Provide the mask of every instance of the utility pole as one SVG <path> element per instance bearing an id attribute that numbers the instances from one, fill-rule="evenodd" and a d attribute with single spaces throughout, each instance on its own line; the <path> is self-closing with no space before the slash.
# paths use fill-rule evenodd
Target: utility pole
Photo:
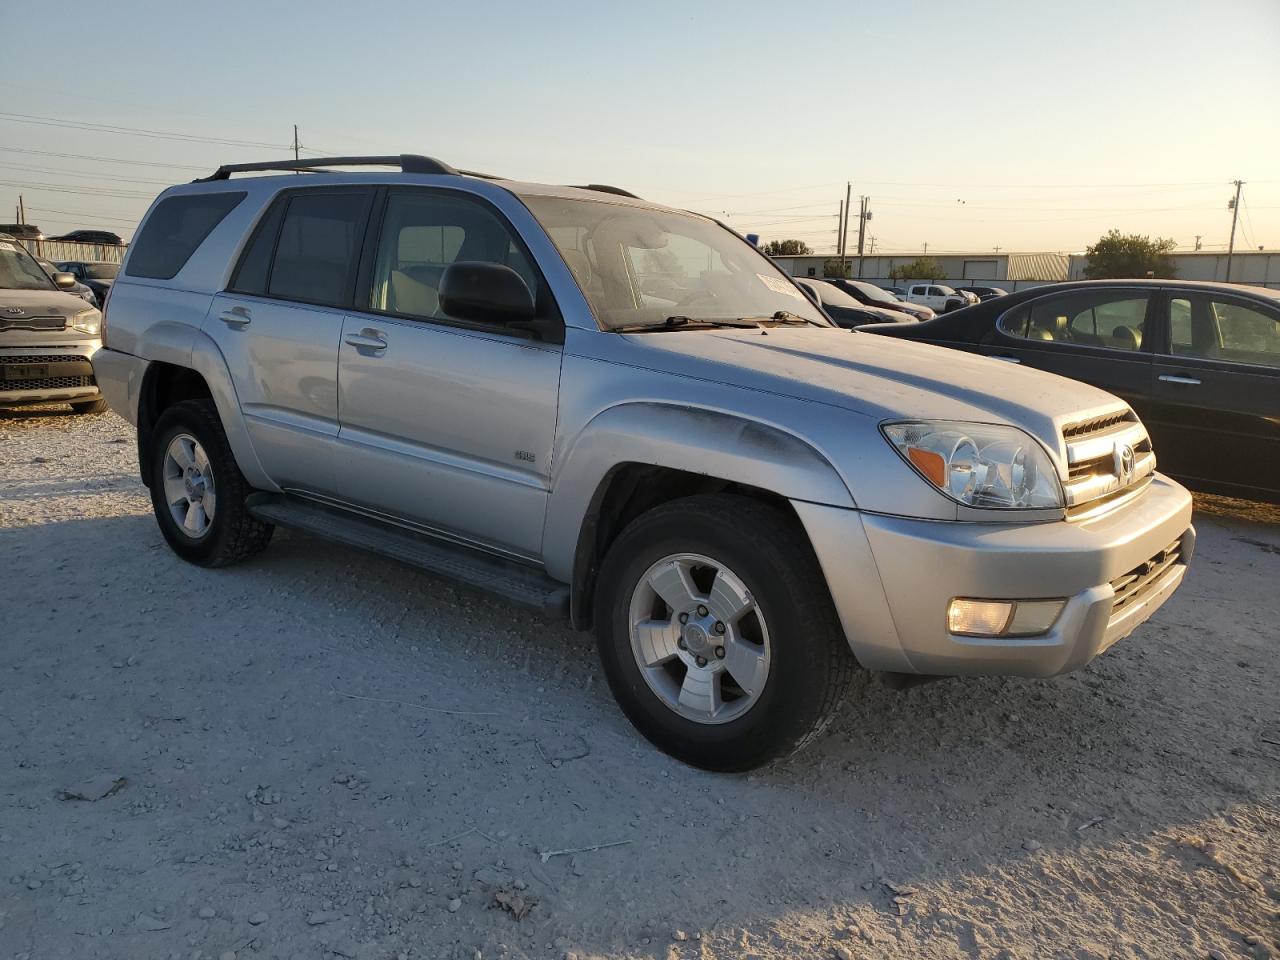
<path id="1" fill-rule="evenodd" d="M 870 247 L 869 254 L 874 256 L 877 240 L 877 238 L 873 235 L 869 237 Z"/>
<path id="2" fill-rule="evenodd" d="M 22 195 L 19 195 L 18 200 L 18 220 L 19 224 L 26 224 L 24 199 Z"/>
<path id="3" fill-rule="evenodd" d="M 1232 259 L 1234 248 L 1234 243 L 1239 210 L 1241 191 L 1244 182 L 1238 179 L 1233 182 L 1236 188 L 1235 198 L 1227 204 L 1233 213 L 1231 230 L 1227 255 L 1226 268 L 1226 282 L 1230 282 L 1231 276 Z"/>
<path id="4" fill-rule="evenodd" d="M 844 222 L 842 233 L 840 255 L 841 277 L 847 276 L 846 256 L 848 233 L 848 222 L 851 200 L 851 182 L 846 182 L 846 195 L 844 203 Z"/>
<path id="5" fill-rule="evenodd" d="M 926 241 L 923 245 L 923 254 L 927 256 L 927 252 L 928 244 Z"/>
<path id="6" fill-rule="evenodd" d="M 859 266 L 858 273 L 859 277 L 863 277 L 863 264 L 864 246 L 866 223 L 871 217 L 869 210 L 869 202 L 870 198 L 867 196 L 860 196 L 860 210 L 858 240 L 858 248 Z"/>
<path id="7" fill-rule="evenodd" d="M 1194 251 L 1200 251 L 1202 248 L 1202 235 L 1195 235 Z"/>
<path id="8" fill-rule="evenodd" d="M 837 219 L 837 228 L 836 253 L 838 257 L 842 257 L 844 248 L 844 231 L 845 211 L 844 202 L 842 199 L 839 205 Z"/>
<path id="9" fill-rule="evenodd" d="M 294 135 L 293 142 L 293 147 L 295 158 L 295 162 L 299 160 L 300 143 L 298 137 L 298 127 L 295 123 L 293 126 Z"/>

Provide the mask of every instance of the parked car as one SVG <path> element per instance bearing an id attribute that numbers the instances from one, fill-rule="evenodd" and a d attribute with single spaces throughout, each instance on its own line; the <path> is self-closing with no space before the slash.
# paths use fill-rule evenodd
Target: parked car
<path id="1" fill-rule="evenodd" d="M 89 286 L 77 280 L 72 287 L 66 288 L 70 291 L 95 307 L 100 306 L 97 296 Z M 37 257 L 36 260 L 51 280 L 55 274 L 62 272 L 54 263 L 46 259 Z"/>
<path id="2" fill-rule="evenodd" d="M 960 293 L 948 286 L 935 283 L 910 284 L 903 298 L 905 302 L 926 306 L 936 313 L 945 313 L 971 305 L 976 302 L 976 296 L 972 301 L 968 295 Z"/>
<path id="3" fill-rule="evenodd" d="M 905 294 L 905 288 L 896 286 L 891 286 L 884 289 L 900 300 Z"/>
<path id="4" fill-rule="evenodd" d="M 51 240 L 104 245 L 121 245 L 123 242 L 120 236 L 110 231 L 81 229 L 63 235 L 50 238 Z"/>
<path id="5" fill-rule="evenodd" d="M 1180 583 L 1194 544 L 1189 493 L 1154 471 L 1146 433 L 1125 403 L 1094 387 L 978 357 L 836 329 L 771 260 L 715 220 L 646 202 L 617 188 L 540 185 L 468 176 L 430 157 L 307 159 L 311 173 L 229 179 L 234 175 L 292 169 L 293 161 L 236 165 L 164 192 L 146 213 L 107 306 L 106 346 L 95 366 L 113 408 L 136 424 L 140 466 L 163 537 L 178 556 L 203 567 L 230 565 L 262 551 L 279 523 L 375 551 L 594 627 L 605 676 L 627 717 L 654 743 L 685 761 L 712 769 L 745 769 L 808 744 L 827 724 L 859 665 L 887 673 L 1053 675 L 1080 667 L 1148 619 Z M 401 170 L 381 174 L 317 171 L 392 163 Z M 374 577 L 351 590 L 386 592 Z M 1116 445 L 1125 458 L 1092 457 Z"/>
<path id="6" fill-rule="evenodd" d="M 906 303 L 887 291 L 869 282 L 845 278 L 826 278 L 822 281 L 834 286 L 860 302 L 870 306 L 905 313 L 920 321 L 931 319 L 936 315 L 929 307 Z"/>
<path id="7" fill-rule="evenodd" d="M 27 224 L 0 224 L 0 234 L 5 234 L 17 240 L 44 240 L 44 235 L 38 226 Z"/>
<path id="8" fill-rule="evenodd" d="M 958 292 L 967 294 L 977 298 L 979 302 L 988 300 L 1008 295 L 1008 291 L 1002 288 L 986 286 L 967 286 L 955 288 Z"/>
<path id="9" fill-rule="evenodd" d="M 795 278 L 796 283 L 806 290 L 838 327 L 851 328 L 866 324 L 879 323 L 916 323 L 915 318 L 896 310 L 888 310 L 861 303 L 831 284 L 805 278 Z"/>
<path id="10" fill-rule="evenodd" d="M 101 313 L 68 291 L 75 282 L 67 273 L 55 273 L 51 278 L 22 245 L 11 239 L 0 238 L 0 407 L 66 402 L 78 413 L 100 413 L 107 408 L 95 381 L 92 360 L 100 345 Z"/>
<path id="11" fill-rule="evenodd" d="M 104 261 L 67 261 L 58 264 L 62 270 L 71 274 L 80 282 L 90 287 L 98 299 L 99 303 L 104 303 L 107 295 L 115 281 L 120 268 L 120 263 Z"/>
<path id="12" fill-rule="evenodd" d="M 970 351 L 1057 373 L 1104 388 L 1126 400 L 1148 427 L 1163 470 L 1197 489 L 1280 502 L 1280 291 L 1233 284 L 1155 280 L 1107 280 L 1064 283 L 1022 291 L 906 331 L 880 326 L 873 331 Z"/>

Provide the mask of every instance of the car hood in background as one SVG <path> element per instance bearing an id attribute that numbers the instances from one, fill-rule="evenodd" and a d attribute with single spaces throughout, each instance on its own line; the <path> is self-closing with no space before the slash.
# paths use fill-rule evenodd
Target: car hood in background
<path id="1" fill-rule="evenodd" d="M 1015 424 L 1035 434 L 1053 451 L 1060 445 L 1060 424 L 1117 409 L 1123 402 L 1096 388 L 1044 372 L 910 340 L 863 335 L 853 331 L 787 327 L 766 330 L 710 330 L 620 335 L 618 350 L 607 350 L 613 360 L 653 369 L 836 406 L 876 420 L 907 419 L 944 419 Z"/>
<path id="2" fill-rule="evenodd" d="M 0 288 L 0 323 L 7 320 L 20 320 L 25 317 L 60 317 L 71 318 L 93 308 L 86 306 L 85 301 L 75 294 L 59 290 L 25 290 Z"/>

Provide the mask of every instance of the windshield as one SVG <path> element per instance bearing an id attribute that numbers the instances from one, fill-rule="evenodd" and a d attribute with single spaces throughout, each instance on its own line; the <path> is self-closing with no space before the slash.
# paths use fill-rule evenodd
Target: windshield
<path id="1" fill-rule="evenodd" d="M 846 281 L 852 284 L 872 302 L 884 304 L 892 307 L 900 302 L 893 294 L 873 284 L 859 281 Z"/>
<path id="2" fill-rule="evenodd" d="M 32 256 L 17 244 L 9 241 L 0 241 L 0 289 L 44 290 L 55 289 L 50 278 L 42 269 Z"/>
<path id="3" fill-rule="evenodd" d="M 98 263 L 87 263 L 82 266 L 84 278 L 98 280 L 112 280 L 116 278 L 119 270 L 119 264 L 113 263 L 102 262 Z"/>
<path id="4" fill-rule="evenodd" d="M 768 319 L 781 312 L 827 327 L 831 325 L 788 277 L 758 251 L 718 224 L 701 217 L 608 202 L 545 197 L 524 197 L 524 201 L 549 234 L 584 293 L 598 322 L 606 329 L 664 325 L 668 318 L 687 318 L 688 322 L 734 320 L 744 318 Z"/>
<path id="5" fill-rule="evenodd" d="M 817 292 L 819 297 L 823 304 L 842 308 L 863 309 L 865 305 L 834 285 L 823 282 L 819 283 L 815 282 L 811 285 Z"/>

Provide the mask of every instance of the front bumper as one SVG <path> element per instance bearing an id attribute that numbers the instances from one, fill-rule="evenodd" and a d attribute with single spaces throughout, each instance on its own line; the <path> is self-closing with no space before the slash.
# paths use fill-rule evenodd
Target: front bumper
<path id="1" fill-rule="evenodd" d="M 53 345 L 0 346 L 0 405 L 22 405 L 73 401 L 77 402 L 97 399 L 100 395 L 93 367 L 93 358 L 100 348 L 100 340 L 94 339 Z M 24 375 L 24 368 L 33 368 L 30 376 Z"/>
<path id="2" fill-rule="evenodd" d="M 794 505 L 812 540 L 850 645 L 860 662 L 869 669 L 932 675 L 997 675 L 1050 676 L 1080 668 L 1148 619 L 1181 583 L 1194 548 L 1190 495 L 1179 485 L 1158 473 L 1141 497 L 1108 513 L 1082 522 L 990 523 L 943 522 L 884 516 L 798 502 Z M 951 600 L 958 597 L 1004 600 L 1066 598 L 1066 604 L 1050 632 L 1034 637 L 986 639 L 953 635 L 947 629 L 946 612 Z"/>

